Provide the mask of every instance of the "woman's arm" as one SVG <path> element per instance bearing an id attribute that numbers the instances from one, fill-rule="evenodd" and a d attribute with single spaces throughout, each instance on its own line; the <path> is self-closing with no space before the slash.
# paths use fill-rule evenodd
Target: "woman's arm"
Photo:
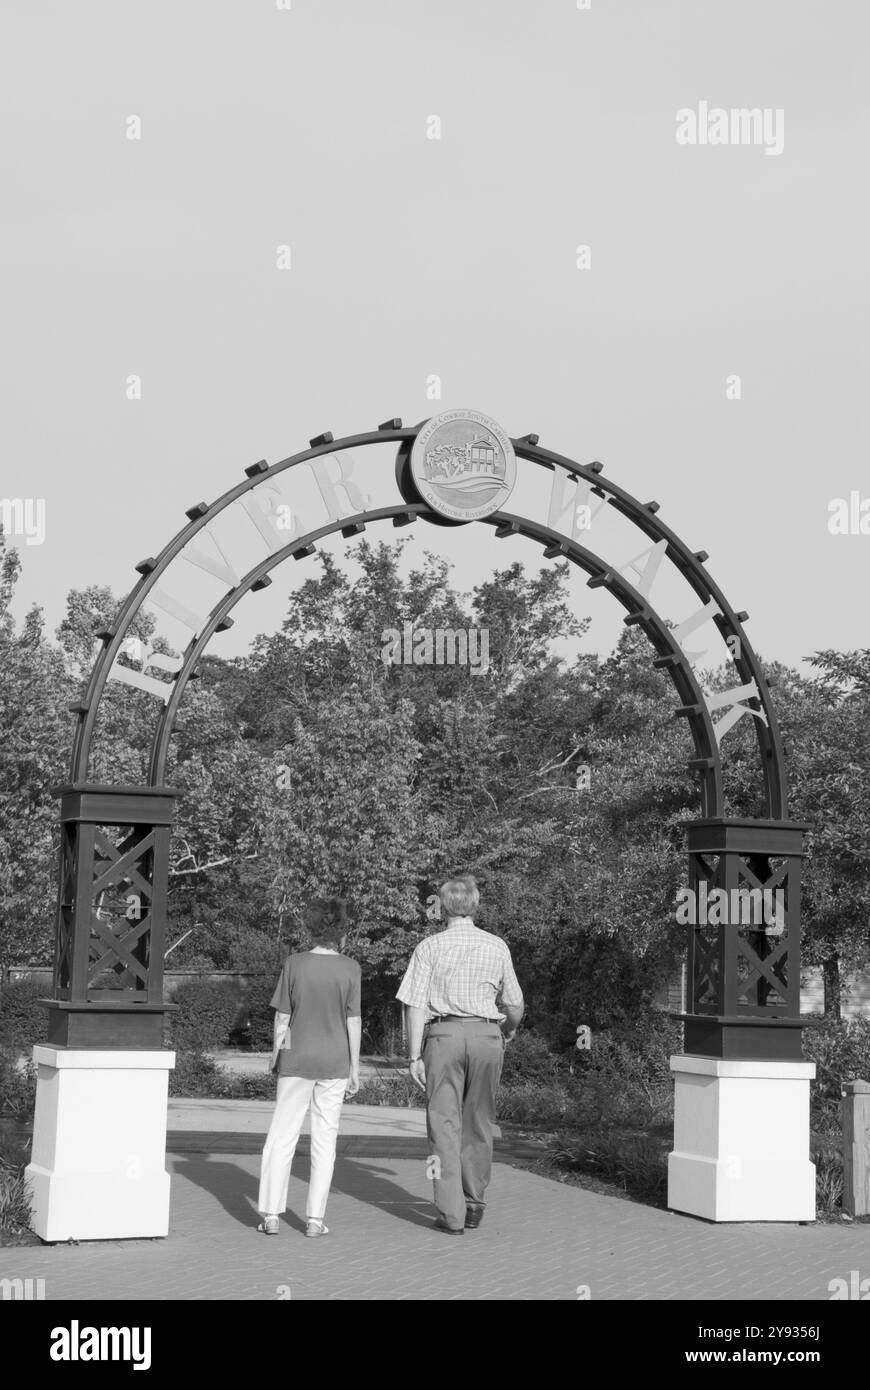
<path id="1" fill-rule="evenodd" d="M 283 1046 L 290 1020 L 290 1014 L 280 1012 L 276 1010 L 274 1019 L 273 1032 L 273 1047 L 270 1070 L 274 1070 L 277 1066 L 279 1054 Z"/>
<path id="2" fill-rule="evenodd" d="M 350 1072 L 347 1090 L 347 1095 L 355 1095 L 359 1089 L 359 1065 L 361 1041 L 361 1016 L 347 1016 L 347 1030 L 350 1054 Z"/>

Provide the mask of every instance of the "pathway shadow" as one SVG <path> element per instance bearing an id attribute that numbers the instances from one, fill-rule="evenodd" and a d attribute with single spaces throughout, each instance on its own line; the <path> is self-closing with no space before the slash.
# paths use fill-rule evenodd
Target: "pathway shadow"
<path id="1" fill-rule="evenodd" d="M 424 1206 L 405 1189 L 384 1175 L 390 1170 L 373 1161 L 337 1155 L 331 1189 L 364 1203 L 384 1207 L 388 1214 L 417 1226 L 431 1227 L 435 1211 L 428 1203 Z M 260 1219 L 257 1209 L 259 1178 L 235 1163 L 198 1154 L 184 1155 L 174 1155 L 174 1171 L 214 1197 L 233 1220 L 250 1229 L 255 1227 Z M 293 1176 L 307 1186 L 310 1173 L 309 1156 L 298 1154 L 294 1160 Z M 283 1218 L 291 1228 L 301 1232 L 305 1230 L 305 1216 L 288 1209 Z"/>

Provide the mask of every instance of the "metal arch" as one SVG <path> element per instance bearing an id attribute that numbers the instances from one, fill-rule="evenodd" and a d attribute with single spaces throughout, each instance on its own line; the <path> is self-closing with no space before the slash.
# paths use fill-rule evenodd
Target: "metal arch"
<path id="1" fill-rule="evenodd" d="M 737 635 L 740 645 L 734 663 L 744 682 L 753 681 L 759 694 L 750 703 L 761 707 L 767 722 L 754 720 L 761 756 L 768 817 L 782 819 L 786 815 L 784 761 L 778 726 L 764 675 L 736 614 L 703 567 L 699 558 L 646 506 L 603 476 L 597 467 L 586 466 L 531 442 L 534 436 L 511 441 L 518 456 L 552 471 L 557 466 L 587 481 L 652 541 L 666 541 L 666 553 L 701 599 L 714 600 L 722 612 L 711 616 L 725 636 Z M 105 646 L 95 662 L 83 700 L 74 707 L 78 717 L 70 770 L 73 782 L 86 781 L 91 743 L 103 689 L 130 622 L 156 582 L 191 539 L 237 499 L 279 473 L 320 456 L 376 443 L 399 442 L 415 438 L 421 426 L 407 427 L 393 421 L 381 429 L 336 440 L 325 434 L 308 448 L 271 466 L 253 465 L 245 480 L 227 491 L 172 538 L 156 559 L 142 562 L 142 576 L 102 636 Z M 650 635 L 686 703 L 681 711 L 688 719 L 703 763 L 705 814 L 722 814 L 721 762 L 710 716 L 687 657 L 669 635 L 669 630 L 634 588 L 585 548 L 540 524 L 503 515 L 511 530 L 545 541 L 590 572 L 595 582 L 610 589 L 630 611 L 628 615 Z M 190 672 L 189 655 L 201 653 L 220 620 L 255 581 L 280 561 L 316 539 L 361 522 L 427 511 L 427 507 L 406 504 L 339 519 L 269 555 L 213 610 L 206 628 L 189 646 L 185 664 L 176 677 L 176 688 L 161 718 L 152 764 L 152 785 L 156 768 L 165 764 L 165 755 L 156 752 L 163 730 L 172 728 L 166 717 L 171 705 L 173 716 Z M 499 514 L 486 520 L 499 526 Z"/>
<path id="2" fill-rule="evenodd" d="M 688 719 L 698 757 L 689 766 L 703 773 L 701 785 L 702 815 L 707 816 L 723 814 L 723 792 L 721 763 L 713 725 L 700 688 L 687 661 L 663 620 L 627 581 L 609 571 L 607 565 L 592 552 L 540 523 L 500 511 L 485 519 L 487 524 L 501 529 L 503 535 L 520 534 L 546 545 L 548 556 L 563 555 L 591 575 L 593 583 L 607 581 L 607 586 L 629 612 L 626 624 L 641 626 L 657 651 L 659 664 L 669 673 L 684 704 L 682 711 Z M 303 559 L 314 551 L 317 542 L 339 531 L 356 534 L 370 522 L 422 515 L 429 510 L 425 504 L 400 503 L 332 521 L 289 543 L 283 550 L 265 557 L 214 607 L 203 630 L 189 644 L 181 670 L 176 675 L 171 694 L 162 711 L 154 739 L 149 770 L 149 785 L 162 786 L 174 723 L 185 687 L 216 629 L 246 593 L 273 568 L 292 555 Z"/>
<path id="3" fill-rule="evenodd" d="M 759 696 L 750 702 L 761 707 L 767 722 L 753 720 L 760 750 L 765 787 L 765 814 L 768 819 L 787 819 L 787 785 L 781 736 L 766 677 L 737 615 L 714 580 L 709 576 L 697 554 L 690 551 L 683 541 L 650 510 L 617 485 L 591 470 L 555 452 L 535 445 L 520 443 L 516 450 L 521 456 L 551 468 L 557 465 L 569 472 L 583 476 L 597 487 L 612 494 L 608 501 L 653 541 L 667 541 L 666 553 L 698 596 L 705 601 L 713 599 L 720 608 L 722 617 L 711 615 L 724 637 L 737 636 L 740 656 L 732 658 L 744 682 L 753 681 Z"/>

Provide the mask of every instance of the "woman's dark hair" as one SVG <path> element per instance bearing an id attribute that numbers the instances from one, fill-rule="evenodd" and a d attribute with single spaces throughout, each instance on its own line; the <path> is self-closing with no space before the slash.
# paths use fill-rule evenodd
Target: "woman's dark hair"
<path id="1" fill-rule="evenodd" d="M 347 930 L 347 917 L 345 900 L 338 898 L 313 899 L 307 906 L 305 912 L 305 924 L 314 945 L 338 947 Z"/>

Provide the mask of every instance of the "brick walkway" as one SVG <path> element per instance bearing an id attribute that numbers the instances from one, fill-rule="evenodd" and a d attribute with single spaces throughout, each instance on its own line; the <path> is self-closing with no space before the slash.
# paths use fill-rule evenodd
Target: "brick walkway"
<path id="1" fill-rule="evenodd" d="M 177 1152 L 167 1159 L 173 1178 L 171 1230 L 168 1239 L 0 1249 L 0 1277 L 44 1278 L 47 1299 L 273 1300 L 279 1298 L 333 1300 L 575 1300 L 585 1284 L 593 1300 L 829 1299 L 828 1282 L 855 1269 L 870 1277 L 870 1228 L 866 1226 L 713 1225 L 565 1185 L 512 1164 L 506 1150 L 495 1165 L 486 1220 L 478 1231 L 452 1238 L 431 1231 L 430 1187 L 422 1157 L 381 1156 L 356 1149 L 338 1157 L 327 1217 L 332 1233 L 322 1240 L 306 1240 L 301 1233 L 308 1159 L 300 1155 L 290 1188 L 290 1211 L 277 1239 L 256 1233 L 257 1154 Z"/>

